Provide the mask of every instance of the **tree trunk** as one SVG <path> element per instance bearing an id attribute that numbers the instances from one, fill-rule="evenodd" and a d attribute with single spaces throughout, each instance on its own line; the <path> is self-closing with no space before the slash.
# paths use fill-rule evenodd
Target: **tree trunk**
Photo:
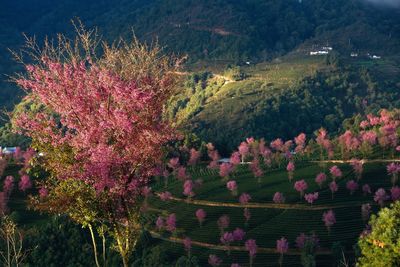
<path id="1" fill-rule="evenodd" d="M 89 226 L 88 225 L 91 235 L 91 237 L 93 245 L 93 249 L 94 253 L 95 261 L 97 267 L 100 267 L 100 265 L 98 261 L 97 252 L 97 246 L 95 240 L 96 242 L 92 226 L 90 223 Z"/>

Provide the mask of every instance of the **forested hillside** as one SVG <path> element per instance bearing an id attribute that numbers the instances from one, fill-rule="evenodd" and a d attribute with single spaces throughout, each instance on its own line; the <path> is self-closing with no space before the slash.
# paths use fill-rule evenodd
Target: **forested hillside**
<path id="1" fill-rule="evenodd" d="M 210 88 L 207 84 L 219 81 L 203 81 L 203 87 L 208 88 L 205 93 L 194 93 L 194 85 L 185 88 L 170 109 L 170 116 L 179 115 L 180 122 L 195 122 L 196 132 L 206 139 L 211 136 L 219 140 L 231 139 L 233 136 L 219 133 L 218 128 L 223 127 L 234 135 L 235 140 L 231 140 L 232 145 L 248 134 L 273 138 L 275 129 L 280 135 L 290 137 L 292 133 L 301 130 L 311 132 L 321 123 L 331 129 L 336 129 L 342 120 L 364 109 L 363 100 L 369 101 L 368 107 L 375 111 L 381 107 L 398 106 L 397 98 L 398 56 L 400 52 L 400 10 L 391 6 L 377 6 L 363 0 L 341 0 L 337 1 L 315 0 L 262 0 L 250 0 L 242 1 L 224 0 L 182 1 L 170 0 L 130 1 L 126 0 L 104 1 L 46 1 L 23 0 L 18 2 L 2 1 L 0 11 L 0 71 L 3 75 L 0 84 L 0 105 L 10 109 L 16 103 L 21 92 L 7 80 L 6 76 L 20 70 L 6 48 L 18 50 L 24 42 L 23 32 L 30 36 L 35 35 L 39 41 L 47 35 L 54 37 L 57 32 L 72 34 L 73 30 L 70 20 L 78 16 L 87 27 L 98 27 L 99 33 L 109 40 L 117 40 L 119 36 L 130 36 L 133 32 L 142 40 L 151 41 L 157 39 L 166 51 L 189 56 L 184 68 L 203 72 L 213 66 L 213 72 L 223 74 L 229 66 L 243 65 L 247 62 L 260 63 L 252 69 L 247 69 L 248 76 L 245 80 L 227 85 L 217 84 Z M 303 58 L 309 51 L 324 46 L 334 47 L 334 55 L 321 61 L 340 60 L 343 64 L 315 64 Z M 363 55 L 370 54 L 384 58 L 379 63 L 369 60 L 347 61 L 351 52 Z M 228 120 L 221 120 L 225 112 L 232 113 Z M 277 68 L 277 75 L 271 75 L 269 68 Z M 220 141 L 221 145 L 229 147 L 227 143 Z M 219 90 L 218 96 L 210 98 Z M 311 67 L 312 71 L 302 71 Z M 276 81 L 282 78 L 287 82 Z M 311 114 L 319 114 L 310 118 Z"/>

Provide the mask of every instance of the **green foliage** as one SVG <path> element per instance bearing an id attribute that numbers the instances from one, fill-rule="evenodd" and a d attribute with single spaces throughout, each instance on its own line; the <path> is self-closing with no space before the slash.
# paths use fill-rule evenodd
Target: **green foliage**
<path id="1" fill-rule="evenodd" d="M 55 217 L 53 219 L 46 221 L 46 223 L 42 225 L 38 225 L 28 230 L 26 234 L 26 248 L 32 249 L 26 261 L 31 266 L 45 266 L 54 267 L 62 265 L 63 266 L 73 267 L 84 266 L 94 266 L 93 254 L 89 235 L 88 237 L 87 232 L 77 225 L 72 223 L 65 218 Z"/>
<path id="2" fill-rule="evenodd" d="M 371 267 L 380 266 L 400 266 L 400 201 L 397 201 L 388 208 L 381 209 L 377 216 L 373 214 L 369 223 L 372 229 L 371 233 L 362 236 L 359 241 L 362 256 L 358 260 L 359 266 Z"/>

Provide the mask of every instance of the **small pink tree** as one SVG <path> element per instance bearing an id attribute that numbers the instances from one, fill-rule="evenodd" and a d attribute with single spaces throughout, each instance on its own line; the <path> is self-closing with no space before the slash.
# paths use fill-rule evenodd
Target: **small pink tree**
<path id="1" fill-rule="evenodd" d="M 201 152 L 196 150 L 197 149 L 192 148 L 190 151 L 190 157 L 188 163 L 188 165 L 196 165 L 200 159 L 201 157 Z"/>
<path id="2" fill-rule="evenodd" d="M 159 198 L 163 201 L 167 201 L 171 199 L 172 198 L 172 194 L 170 192 L 166 191 L 164 192 L 159 193 Z"/>
<path id="3" fill-rule="evenodd" d="M 218 219 L 217 223 L 219 230 L 220 228 L 221 235 L 223 235 L 225 229 L 229 227 L 230 221 L 230 219 L 228 215 L 223 215 Z"/>
<path id="4" fill-rule="evenodd" d="M 390 191 L 391 192 L 391 196 L 393 202 L 394 201 L 400 200 L 400 187 L 396 186 L 392 187 Z"/>
<path id="5" fill-rule="evenodd" d="M 312 205 L 318 198 L 319 197 L 319 193 L 318 192 L 314 192 L 314 193 L 305 194 L 305 196 L 304 197 L 307 202 Z"/>
<path id="6" fill-rule="evenodd" d="M 217 256 L 213 254 L 210 254 L 208 259 L 208 263 L 213 267 L 217 267 L 221 265 L 222 264 L 222 260 Z"/>
<path id="7" fill-rule="evenodd" d="M 288 164 L 286 169 L 287 169 L 289 181 L 292 181 L 295 169 L 295 166 L 293 162 L 291 160 Z"/>
<path id="8" fill-rule="evenodd" d="M 306 183 L 304 179 L 303 179 L 299 181 L 296 181 L 294 185 L 294 189 L 300 193 L 300 197 L 301 199 L 304 195 L 305 190 L 308 188 L 308 184 Z"/>
<path id="9" fill-rule="evenodd" d="M 251 217 L 251 214 L 249 208 L 245 208 L 244 211 L 243 215 L 245 218 L 245 224 L 247 225 Z"/>
<path id="10" fill-rule="evenodd" d="M 334 192 L 335 194 L 338 190 L 338 186 L 336 182 L 334 181 L 332 181 L 329 185 L 330 190 L 332 195 L 332 200 L 334 197 Z"/>
<path id="11" fill-rule="evenodd" d="M 253 262 L 257 252 L 258 247 L 255 240 L 254 239 L 250 239 L 245 242 L 245 246 L 247 250 L 249 253 L 249 263 L 250 267 L 254 266 L 253 265 Z"/>
<path id="12" fill-rule="evenodd" d="M 389 197 L 386 193 L 385 189 L 381 188 L 379 188 L 375 193 L 374 197 L 374 201 L 378 203 L 381 207 L 381 208 L 383 207 L 385 202 Z"/>
<path id="13" fill-rule="evenodd" d="M 361 160 L 356 159 L 352 159 L 350 162 L 350 164 L 353 168 L 354 172 L 355 172 L 357 181 L 358 181 L 362 178 L 363 166 L 363 161 Z"/>
<path id="14" fill-rule="evenodd" d="M 183 187 L 184 191 L 183 189 L 183 194 L 188 197 L 188 200 L 191 200 L 189 199 L 195 195 L 195 193 L 193 191 L 194 184 L 192 180 L 186 180 L 184 183 Z"/>
<path id="15" fill-rule="evenodd" d="M 368 184 L 364 184 L 362 187 L 363 195 L 366 196 L 367 194 L 371 194 L 372 193 L 371 188 Z"/>
<path id="16" fill-rule="evenodd" d="M 327 177 L 325 173 L 320 173 L 316 176 L 315 181 L 319 186 L 321 188 L 322 188 L 322 184 L 327 180 Z"/>
<path id="17" fill-rule="evenodd" d="M 343 175 L 341 170 L 335 165 L 336 166 L 332 166 L 330 169 L 330 172 L 333 179 L 334 181 L 337 178 L 343 177 L 341 176 Z"/>
<path id="18" fill-rule="evenodd" d="M 230 192 L 231 190 L 231 192 L 233 196 L 237 196 L 238 193 L 237 190 L 238 189 L 236 181 L 232 180 L 233 181 L 228 181 L 226 185 L 227 188 Z"/>
<path id="19" fill-rule="evenodd" d="M 351 196 L 359 187 L 358 183 L 353 180 L 351 180 L 346 183 L 346 187 L 350 192 Z"/>
<path id="20" fill-rule="evenodd" d="M 251 200 L 251 196 L 250 195 L 246 193 L 242 193 L 239 198 L 239 200 L 240 204 L 244 205 L 248 203 Z"/>
<path id="21" fill-rule="evenodd" d="M 398 180 L 398 175 L 400 172 L 400 164 L 396 163 L 391 163 L 387 165 L 387 171 L 390 176 L 391 174 L 392 180 L 391 178 L 393 187 L 397 182 Z"/>
<path id="22" fill-rule="evenodd" d="M 278 192 L 276 192 L 273 197 L 273 202 L 277 204 L 283 204 L 285 202 L 285 198 L 282 193 Z"/>
<path id="23" fill-rule="evenodd" d="M 202 225 L 205 219 L 207 214 L 206 213 L 203 209 L 198 209 L 195 214 L 197 219 L 199 222 L 200 227 L 202 227 Z"/>
<path id="24" fill-rule="evenodd" d="M 240 152 L 236 152 L 238 151 L 234 152 L 233 152 L 230 158 L 230 163 L 235 166 L 239 165 L 241 162 L 241 157 Z"/>
<path id="25" fill-rule="evenodd" d="M 228 179 L 230 174 L 233 170 L 233 165 L 231 163 L 227 163 L 225 162 L 220 165 L 219 175 L 223 178 L 226 179 Z"/>
<path id="26" fill-rule="evenodd" d="M 159 231 L 163 229 L 165 227 L 165 223 L 162 217 L 160 216 L 159 216 L 156 221 L 156 227 Z"/>
<path id="27" fill-rule="evenodd" d="M 323 220 L 328 231 L 330 234 L 331 228 L 336 222 L 336 218 L 334 213 L 333 210 L 329 210 L 329 211 L 323 213 Z"/>
<path id="28" fill-rule="evenodd" d="M 282 266 L 283 262 L 283 255 L 288 252 L 289 246 L 289 244 L 286 238 L 282 237 L 282 238 L 276 241 L 276 249 L 277 251 L 280 255 L 279 261 L 279 265 Z"/>
<path id="29" fill-rule="evenodd" d="M 31 188 L 32 187 L 32 183 L 28 175 L 25 174 L 21 176 L 19 184 L 19 188 L 20 190 L 25 192 L 26 190 Z"/>
<path id="30" fill-rule="evenodd" d="M 233 235 L 234 241 L 242 241 L 244 238 L 246 234 L 242 229 L 238 228 L 237 228 L 233 231 Z"/>
<path id="31" fill-rule="evenodd" d="M 166 229 L 172 233 L 175 233 L 176 229 L 176 216 L 173 212 L 173 214 L 171 214 L 167 217 L 166 222 Z"/>
<path id="32" fill-rule="evenodd" d="M 249 153 L 249 146 L 247 142 L 242 142 L 238 148 L 240 154 L 242 159 L 242 162 L 244 162 L 245 158 Z"/>

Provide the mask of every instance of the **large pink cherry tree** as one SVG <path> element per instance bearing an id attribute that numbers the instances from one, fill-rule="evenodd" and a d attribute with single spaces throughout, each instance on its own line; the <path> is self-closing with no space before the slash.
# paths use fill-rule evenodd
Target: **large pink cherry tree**
<path id="1" fill-rule="evenodd" d="M 48 172 L 49 176 L 41 181 L 40 187 L 48 189 L 48 195 L 32 198 L 33 207 L 47 212 L 68 214 L 71 218 L 84 226 L 88 226 L 94 240 L 93 227 L 108 229 L 108 233 L 115 241 L 114 246 L 121 255 L 124 266 L 128 266 L 129 257 L 135 247 L 141 228 L 138 218 L 142 199 L 141 193 L 150 180 L 164 156 L 163 146 L 175 138 L 176 134 L 170 123 L 164 120 L 163 112 L 165 104 L 173 92 L 175 62 L 169 57 L 161 56 L 159 46 L 149 46 L 141 44 L 135 39 L 131 42 L 122 42 L 118 45 L 110 46 L 103 44 L 100 50 L 95 50 L 99 42 L 93 31 L 77 30 L 77 40 L 71 41 L 62 36 L 58 40 L 59 44 L 54 46 L 50 43 L 45 43 L 44 48 L 39 50 L 32 40 L 27 41 L 31 64 L 25 64 L 26 74 L 17 76 L 15 82 L 27 92 L 23 103 L 29 103 L 20 107 L 13 113 L 13 124 L 16 130 L 32 139 L 32 147 L 43 155 L 38 160 L 38 164 Z M 93 242 L 96 258 L 96 266 L 101 265 L 97 259 L 96 242 Z"/>

